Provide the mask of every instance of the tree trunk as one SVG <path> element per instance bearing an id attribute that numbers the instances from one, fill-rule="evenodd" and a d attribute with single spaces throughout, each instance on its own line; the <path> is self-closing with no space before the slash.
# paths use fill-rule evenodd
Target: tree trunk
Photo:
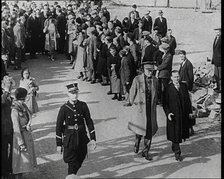
<path id="1" fill-rule="evenodd" d="M 156 7 L 157 1 L 158 0 L 154 0 L 154 7 Z"/>

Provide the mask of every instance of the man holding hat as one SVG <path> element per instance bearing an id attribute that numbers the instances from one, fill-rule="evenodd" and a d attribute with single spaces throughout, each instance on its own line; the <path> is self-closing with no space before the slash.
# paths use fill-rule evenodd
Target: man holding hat
<path id="1" fill-rule="evenodd" d="M 63 156 L 64 162 L 68 164 L 68 177 L 74 176 L 75 177 L 83 162 L 86 156 L 87 152 L 87 145 L 90 141 L 87 135 L 86 128 L 87 127 L 90 135 L 91 143 L 94 150 L 96 147 L 96 139 L 94 126 L 93 121 L 91 117 L 89 109 L 86 103 L 78 100 L 78 93 L 79 91 L 77 83 L 72 83 L 67 86 L 67 93 L 69 98 L 67 102 L 60 108 L 57 119 L 56 128 L 56 136 L 57 152 L 62 153 L 63 151 Z"/>
<path id="2" fill-rule="evenodd" d="M 166 18 L 163 17 L 163 11 L 161 10 L 159 10 L 158 14 L 160 16 L 156 18 L 154 22 L 154 27 L 158 26 L 156 27 L 158 27 L 158 31 L 161 36 L 164 37 L 166 35 L 167 29 L 167 22 Z"/>
<path id="3" fill-rule="evenodd" d="M 137 107 L 136 115 L 134 115 L 132 119 L 128 124 L 128 129 L 132 131 L 136 134 L 136 138 L 135 142 L 134 151 L 136 153 L 138 153 L 139 149 L 139 147 L 142 136 L 144 136 L 144 146 L 145 146 L 142 152 L 142 156 L 147 160 L 152 160 L 152 157 L 149 152 L 151 146 L 152 136 L 154 136 L 158 129 L 157 120 L 156 114 L 157 114 L 156 106 L 157 102 L 157 95 L 158 79 L 154 76 L 152 75 L 154 70 L 155 70 L 153 62 L 147 61 L 146 62 L 142 64 L 144 69 L 144 73 L 135 77 L 132 84 L 129 95 L 129 100 L 130 106 L 136 103 Z"/>
<path id="4" fill-rule="evenodd" d="M 215 30 L 214 28 L 216 35 L 213 45 L 213 49 L 212 64 L 214 64 L 214 75 L 217 86 L 214 90 L 218 92 L 221 92 L 221 28 L 216 28 Z"/>

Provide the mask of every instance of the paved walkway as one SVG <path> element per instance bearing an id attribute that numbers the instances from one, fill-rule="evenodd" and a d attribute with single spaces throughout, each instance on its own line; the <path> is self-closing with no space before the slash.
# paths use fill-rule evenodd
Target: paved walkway
<path id="1" fill-rule="evenodd" d="M 205 178 L 220 177 L 221 165 L 220 161 L 221 155 L 221 144 L 220 123 L 211 121 L 207 118 L 197 119 L 197 125 L 195 126 L 196 134 L 189 140 L 181 144 L 182 153 L 184 158 L 183 162 L 176 162 L 171 151 L 170 143 L 166 139 L 166 122 L 164 112 L 160 106 L 157 107 L 158 113 L 158 121 L 159 129 L 156 135 L 153 139 L 151 151 L 153 156 L 153 161 L 149 162 L 140 156 L 133 153 L 134 136 L 127 128 L 127 124 L 134 111 L 132 107 L 123 107 L 123 103 L 118 101 L 112 101 L 110 96 L 106 95 L 109 87 L 107 86 L 103 87 L 99 84 L 92 84 L 78 80 L 80 89 L 80 100 L 86 101 L 90 109 L 96 130 L 97 142 L 97 149 L 90 152 L 81 169 L 78 174 L 83 178 L 92 177 L 106 178 L 107 177 L 130 177 L 137 178 L 154 177 L 152 178 L 200 177 Z M 67 168 L 62 159 L 62 155 L 56 154 L 55 131 L 55 124 L 58 111 L 60 106 L 67 100 L 65 84 L 76 80 L 76 76 L 69 63 L 63 56 L 59 56 L 55 62 L 50 62 L 45 56 L 41 56 L 37 59 L 33 60 L 29 60 L 22 65 L 29 66 L 32 77 L 35 77 L 40 87 L 38 95 L 38 103 L 41 110 L 33 120 L 32 126 L 38 165 L 37 169 L 31 173 L 25 175 L 25 179 L 62 179 L 66 176 Z M 17 85 L 20 77 L 20 72 L 9 70 L 14 77 Z"/>

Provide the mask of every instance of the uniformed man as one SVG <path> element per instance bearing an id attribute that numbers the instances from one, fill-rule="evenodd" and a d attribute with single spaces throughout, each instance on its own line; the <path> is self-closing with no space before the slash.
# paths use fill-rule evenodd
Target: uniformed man
<path id="1" fill-rule="evenodd" d="M 93 121 L 90 114 L 88 107 L 86 103 L 78 100 L 78 93 L 79 91 L 77 83 L 73 83 L 66 86 L 67 87 L 69 100 L 60 108 L 57 119 L 56 128 L 56 138 L 57 150 L 60 154 L 63 152 L 63 158 L 65 163 L 68 163 L 68 176 L 65 178 L 75 178 L 77 173 L 81 166 L 86 156 L 87 152 L 87 145 L 90 141 L 87 135 L 86 128 L 87 125 L 91 140 L 91 148 L 96 149 L 96 139 Z"/>

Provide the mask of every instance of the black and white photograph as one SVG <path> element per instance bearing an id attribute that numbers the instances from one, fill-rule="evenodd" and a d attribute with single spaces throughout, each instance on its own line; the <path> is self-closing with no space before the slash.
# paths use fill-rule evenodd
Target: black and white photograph
<path id="1" fill-rule="evenodd" d="M 221 76 L 221 0 L 57 0 L 1 0 L 1 147 L 1 179 L 70 179 L 105 178 L 221 178 L 221 93 L 222 89 Z"/>

